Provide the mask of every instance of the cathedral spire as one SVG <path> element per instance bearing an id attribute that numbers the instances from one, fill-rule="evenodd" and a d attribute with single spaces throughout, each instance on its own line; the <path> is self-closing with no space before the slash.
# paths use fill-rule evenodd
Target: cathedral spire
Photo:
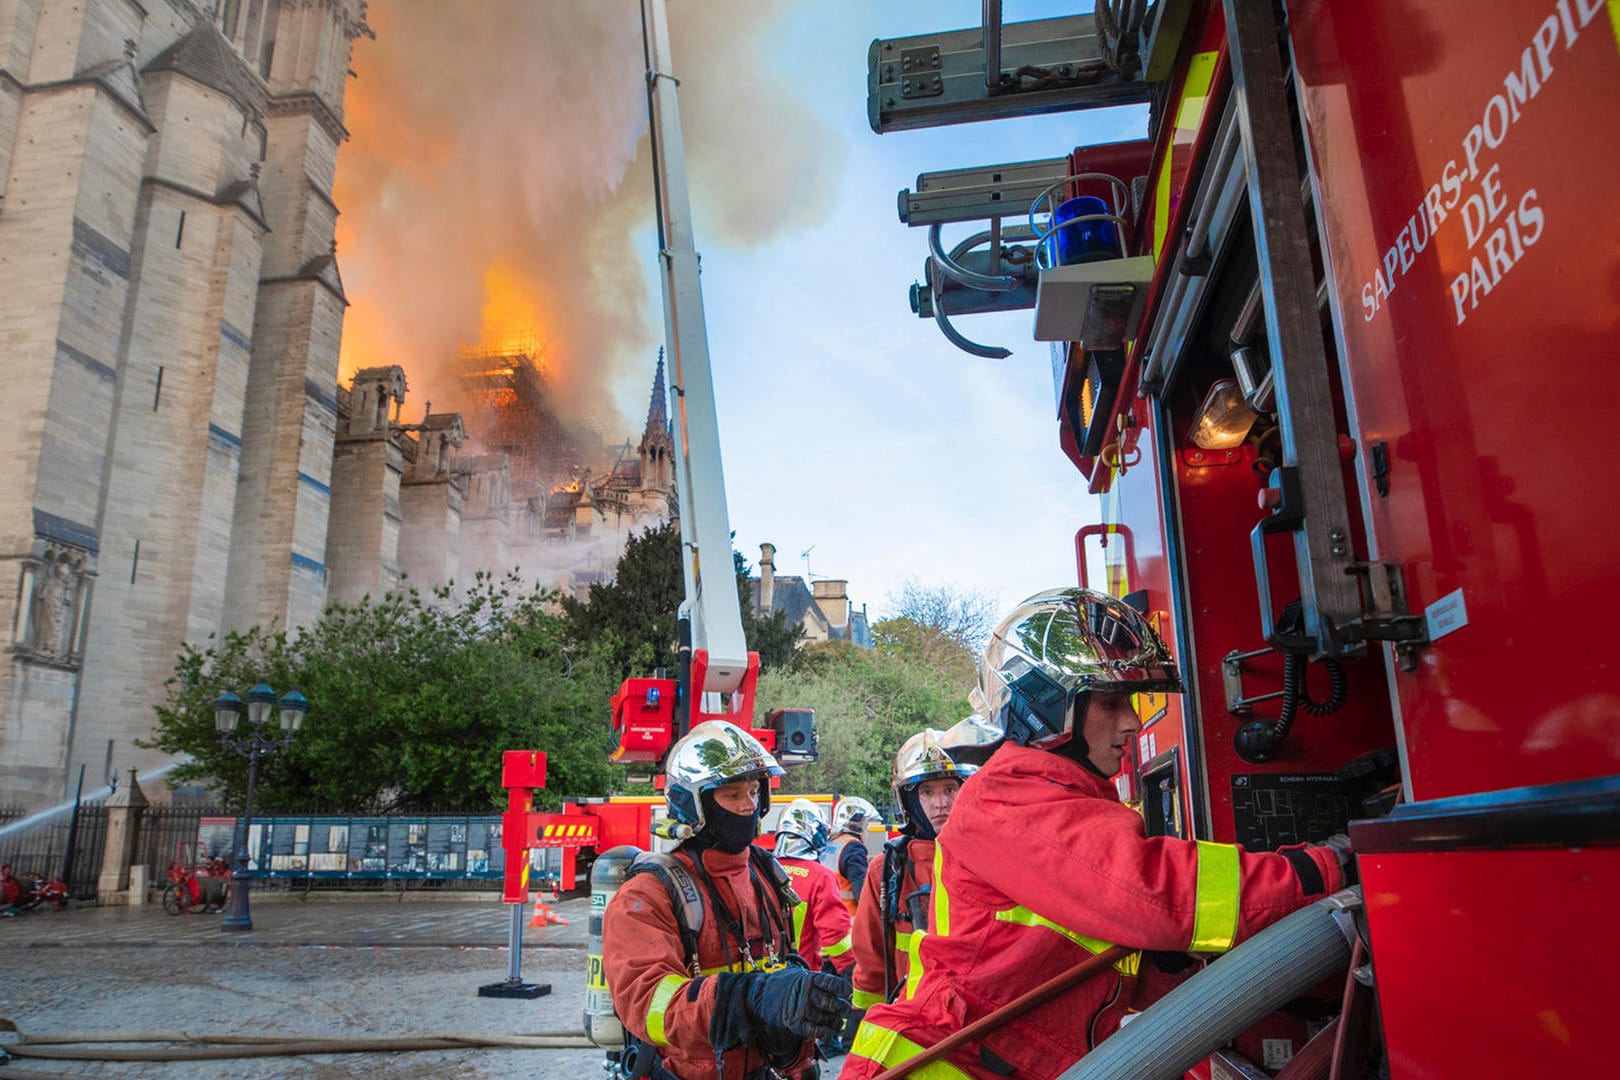
<path id="1" fill-rule="evenodd" d="M 667 394 L 664 370 L 664 351 L 662 346 L 659 351 L 654 383 L 652 389 L 644 440 L 667 431 L 669 425 L 667 409 Z"/>

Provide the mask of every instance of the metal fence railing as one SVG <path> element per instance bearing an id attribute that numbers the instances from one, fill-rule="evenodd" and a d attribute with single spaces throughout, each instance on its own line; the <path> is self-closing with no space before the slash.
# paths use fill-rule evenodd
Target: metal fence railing
<path id="1" fill-rule="evenodd" d="M 107 809 L 100 803 L 85 803 L 78 808 L 76 827 L 73 811 L 65 811 L 34 823 L 21 826 L 26 814 L 19 808 L 0 809 L 0 863 L 9 863 L 18 877 L 35 873 L 47 878 L 62 876 L 72 898 L 87 899 L 95 897 L 107 832 Z"/>
<path id="2" fill-rule="evenodd" d="M 166 871 L 170 862 L 183 857 L 182 861 L 196 862 L 195 848 L 203 819 L 226 814 L 220 807 L 189 804 L 150 806 L 142 814 L 135 851 L 132 860 L 133 864 L 145 866 L 148 887 L 161 889 L 167 880 Z M 228 850 L 216 854 L 229 855 Z"/>
<path id="3" fill-rule="evenodd" d="M 500 847 L 499 816 L 483 815 L 401 815 L 363 819 L 324 815 L 256 816 L 250 841 L 256 890 L 458 891 L 499 890 L 504 853 Z M 0 862 L 10 863 L 18 877 L 34 872 L 49 878 L 64 874 L 73 899 L 95 898 L 108 831 L 108 808 L 98 802 L 80 805 L 76 830 L 70 809 L 38 821 L 28 821 L 23 807 L 0 807 Z M 172 861 L 197 862 L 203 847 L 212 854 L 230 858 L 235 817 L 218 806 L 178 803 L 150 806 L 141 813 L 131 863 L 145 867 L 148 889 L 161 890 Z M 534 869 L 541 879 L 554 874 L 559 852 L 547 849 L 536 855 Z"/>

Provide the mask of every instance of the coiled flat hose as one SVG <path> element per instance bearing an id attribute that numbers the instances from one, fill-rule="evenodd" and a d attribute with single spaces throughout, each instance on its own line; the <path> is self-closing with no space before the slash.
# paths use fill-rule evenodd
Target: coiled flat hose
<path id="1" fill-rule="evenodd" d="M 1333 911 L 1360 905 L 1360 886 L 1295 912 L 1244 943 L 1181 985 L 1062 1073 L 1058 1080 L 1175 1080 L 1216 1049 L 1311 986 L 1347 968 L 1352 948 Z"/>

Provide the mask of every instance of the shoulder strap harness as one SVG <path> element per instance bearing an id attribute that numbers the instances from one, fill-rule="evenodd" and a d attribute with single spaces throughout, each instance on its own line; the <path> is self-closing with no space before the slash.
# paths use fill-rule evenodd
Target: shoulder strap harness
<path id="1" fill-rule="evenodd" d="M 685 864 L 671 854 L 643 851 L 634 858 L 625 880 L 642 873 L 652 873 L 660 879 L 670 897 L 690 973 L 694 978 L 702 974 L 698 956 L 699 935 L 705 919 L 705 906 L 698 882 Z M 783 931 L 792 926 L 792 911 L 801 901 L 792 887 L 790 878 L 782 866 L 767 851 L 751 846 L 749 852 L 752 872 L 770 886 L 778 907 L 778 925 Z"/>
<path id="2" fill-rule="evenodd" d="M 694 978 L 701 973 L 698 958 L 698 940 L 704 917 L 704 903 L 696 881 L 686 866 L 671 854 L 643 851 L 635 857 L 626 876 L 626 881 L 640 873 L 654 873 L 664 885 L 670 897 L 690 973 Z"/>

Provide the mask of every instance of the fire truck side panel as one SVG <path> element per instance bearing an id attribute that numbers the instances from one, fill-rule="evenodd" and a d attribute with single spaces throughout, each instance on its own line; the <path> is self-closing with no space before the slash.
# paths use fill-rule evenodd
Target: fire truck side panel
<path id="1" fill-rule="evenodd" d="M 1448 1077 L 1613 1076 L 1613 1005 L 1616 974 L 1607 949 L 1579 957 L 1581 947 L 1569 934 L 1547 933 L 1546 926 L 1601 928 L 1612 924 L 1613 897 L 1620 895 L 1620 848 L 1384 852 L 1361 855 L 1382 1022 L 1390 1059 L 1390 1075 L 1407 1080 Z M 1527 938 L 1544 942 L 1541 948 L 1523 947 Z"/>
<path id="2" fill-rule="evenodd" d="M 1612 525 L 1616 510 L 1607 431 L 1620 397 L 1620 184 L 1620 12 L 1598 0 L 1511 0 L 1485 5 L 1453 0 L 1391 0 L 1351 5 L 1301 0 L 1289 4 L 1290 26 L 1354 429 L 1373 558 L 1399 563 L 1412 610 L 1428 612 L 1434 640 L 1414 671 L 1395 676 L 1413 800 L 1620 774 L 1620 697 L 1614 686 L 1620 587 Z"/>
<path id="3" fill-rule="evenodd" d="M 1158 442 L 1149 426 L 1150 410 L 1147 401 L 1133 402 L 1130 430 L 1126 438 L 1126 476 L 1142 478 L 1140 483 L 1124 484 L 1118 471 L 1103 498 L 1103 521 L 1120 527 L 1118 532 L 1108 537 L 1105 550 L 1106 580 L 1086 582 L 1115 596 L 1144 593 L 1148 619 L 1159 629 L 1174 656 L 1182 656 L 1182 642 L 1173 614 L 1173 586 L 1164 538 L 1168 535 L 1154 478 L 1158 471 Z M 1179 695 L 1138 695 L 1137 706 L 1145 727 L 1138 741 L 1135 768 L 1128 764 L 1121 793 L 1130 803 L 1138 800 L 1139 767 L 1158 755 L 1188 743 L 1184 717 L 1188 713 Z M 1172 806 L 1172 817 L 1187 824 L 1182 831 L 1190 838 L 1195 804 L 1179 796 Z M 1188 752 L 1183 750 L 1174 788 L 1186 793 Z M 1195 809 L 1201 818 L 1202 806 Z"/>
<path id="4" fill-rule="evenodd" d="M 1225 451 L 1200 451 L 1184 440 L 1192 417 L 1177 409 L 1171 433 L 1178 438 L 1175 472 L 1184 555 L 1192 569 L 1187 576 L 1187 636 L 1193 643 L 1198 710 L 1211 808 L 1212 838 L 1266 850 L 1343 831 L 1352 816 L 1361 816 L 1359 797 L 1371 794 L 1332 775 L 1354 757 L 1392 744 L 1386 679 L 1380 659 L 1345 666 L 1348 689 L 1345 707 L 1330 717 L 1313 717 L 1300 710 L 1289 735 L 1272 761 L 1256 765 L 1240 759 L 1234 747 L 1234 733 L 1246 719 L 1273 720 L 1280 713 L 1278 700 L 1259 702 L 1241 719 L 1228 709 L 1222 661 L 1228 654 L 1263 649 L 1248 534 L 1262 515 L 1255 498 L 1264 485 L 1251 467 L 1253 450 L 1242 446 L 1229 463 Z M 1273 653 L 1241 662 L 1245 696 L 1278 692 L 1284 683 L 1281 655 Z M 1292 560 L 1278 539 L 1279 557 L 1271 559 L 1272 593 L 1280 604 L 1298 593 Z M 1328 681 L 1320 663 L 1305 665 L 1307 691 L 1317 702 L 1328 699 Z"/>

